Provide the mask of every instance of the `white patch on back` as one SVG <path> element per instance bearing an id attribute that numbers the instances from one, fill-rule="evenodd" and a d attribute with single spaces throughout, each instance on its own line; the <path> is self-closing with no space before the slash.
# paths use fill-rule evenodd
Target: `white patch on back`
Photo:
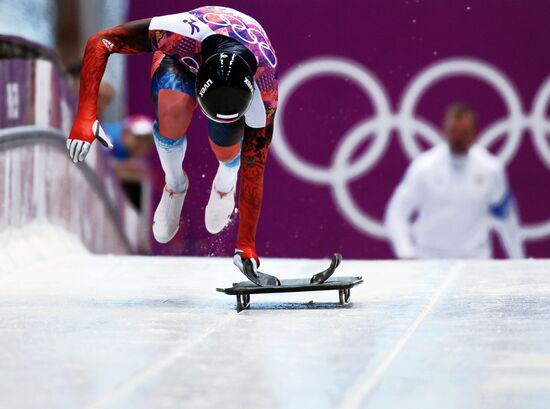
<path id="1" fill-rule="evenodd" d="M 200 42 L 210 35 L 214 34 L 214 31 L 209 28 L 208 25 L 191 13 L 185 12 L 186 13 L 181 13 L 163 16 L 155 17 L 151 20 L 149 30 L 161 30 L 173 32 L 193 39 Z"/>
<path id="2" fill-rule="evenodd" d="M 266 113 L 264 104 L 261 97 L 261 94 L 256 82 L 254 80 L 254 92 L 252 101 L 249 108 L 245 114 L 245 122 L 249 127 L 258 129 L 259 128 L 264 128 L 266 125 Z"/>

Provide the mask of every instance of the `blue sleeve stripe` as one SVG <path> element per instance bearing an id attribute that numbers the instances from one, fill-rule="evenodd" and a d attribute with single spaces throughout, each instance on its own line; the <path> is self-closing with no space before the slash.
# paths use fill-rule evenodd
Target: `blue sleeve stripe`
<path id="1" fill-rule="evenodd" d="M 499 219 L 506 219 L 508 216 L 512 207 L 514 199 L 512 192 L 508 190 L 500 201 L 490 206 L 489 210 L 491 214 L 495 217 Z"/>

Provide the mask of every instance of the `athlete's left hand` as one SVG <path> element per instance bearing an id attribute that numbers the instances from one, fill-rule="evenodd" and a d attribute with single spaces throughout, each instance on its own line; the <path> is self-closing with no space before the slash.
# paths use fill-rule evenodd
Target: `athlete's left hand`
<path id="1" fill-rule="evenodd" d="M 260 262 L 255 250 L 251 248 L 247 248 L 243 249 L 235 249 L 235 253 L 233 259 L 234 264 L 238 267 L 243 274 L 247 274 L 245 272 L 244 265 L 249 263 L 249 267 L 251 267 L 254 273 L 257 273 L 258 268 L 260 264 Z"/>
<path id="2" fill-rule="evenodd" d="M 259 260 L 254 249 L 248 248 L 243 250 L 239 249 L 235 249 L 235 254 L 233 259 L 234 263 L 247 278 L 259 286 L 277 286 L 281 284 L 277 277 L 262 273 L 258 270 Z"/>

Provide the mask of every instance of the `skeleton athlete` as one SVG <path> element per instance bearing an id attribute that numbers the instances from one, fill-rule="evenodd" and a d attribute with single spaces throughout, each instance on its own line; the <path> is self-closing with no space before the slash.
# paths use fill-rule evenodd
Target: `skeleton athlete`
<path id="1" fill-rule="evenodd" d="M 81 77 L 78 111 L 67 145 L 72 159 L 75 163 L 84 160 L 95 138 L 105 145 L 110 145 L 97 120 L 98 90 L 110 53 L 133 54 L 153 52 L 151 95 L 156 108 L 156 120 L 154 124 L 154 139 L 165 176 L 165 186 L 153 220 L 153 233 L 156 240 L 162 243 L 168 243 L 178 231 L 181 211 L 190 182 L 182 168 L 187 144 L 186 135 L 197 102 L 208 119 L 209 142 L 219 164 L 205 212 L 205 224 L 210 233 L 218 233 L 227 225 L 235 205 L 235 191 L 239 169 L 241 174 L 239 201 L 239 226 L 234 262 L 250 279 L 261 284 L 267 284 L 258 279 L 259 260 L 255 247 L 255 237 L 262 199 L 264 166 L 273 131 L 273 121 L 277 105 L 277 59 L 266 33 L 256 20 L 240 12 L 226 7 L 202 7 L 187 12 L 130 22 L 95 34 L 89 38 L 84 55 Z"/>

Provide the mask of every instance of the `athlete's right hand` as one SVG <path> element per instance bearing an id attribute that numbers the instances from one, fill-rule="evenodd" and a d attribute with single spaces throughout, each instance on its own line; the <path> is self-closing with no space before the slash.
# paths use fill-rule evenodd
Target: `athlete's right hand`
<path id="1" fill-rule="evenodd" d="M 239 249 L 235 249 L 235 252 L 233 260 L 234 263 L 249 280 L 260 286 L 277 286 L 281 284 L 277 277 L 262 273 L 258 270 L 259 260 L 254 249 L 252 247 L 244 250 Z"/>
<path id="2" fill-rule="evenodd" d="M 233 259 L 234 265 L 238 267 L 241 272 L 246 275 L 249 274 L 257 274 L 258 269 L 259 265 L 259 260 L 254 249 L 249 249 L 243 250 L 239 249 L 235 249 L 234 257 Z"/>
<path id="3" fill-rule="evenodd" d="M 92 142 L 96 139 L 104 146 L 112 150 L 113 145 L 97 119 L 91 125 L 89 121 L 81 121 L 83 120 L 76 119 L 66 144 L 71 159 L 75 163 L 84 161 L 90 149 Z"/>

